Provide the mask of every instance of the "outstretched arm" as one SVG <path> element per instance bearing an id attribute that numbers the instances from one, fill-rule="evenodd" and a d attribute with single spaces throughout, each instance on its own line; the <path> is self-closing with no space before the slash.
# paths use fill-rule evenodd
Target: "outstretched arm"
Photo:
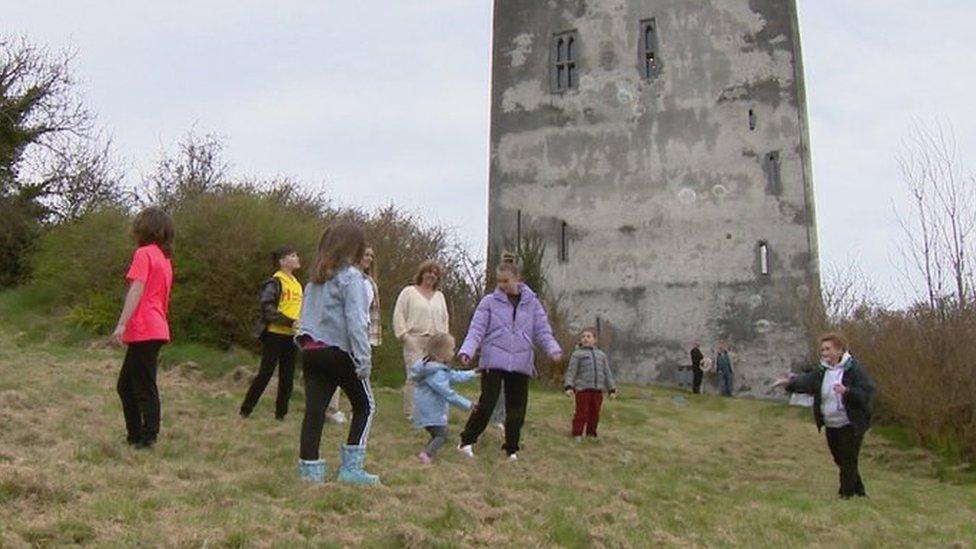
<path id="1" fill-rule="evenodd" d="M 429 380 L 427 384 L 438 394 L 447 400 L 451 404 L 465 410 L 470 409 L 472 404 L 468 399 L 461 395 L 451 387 L 450 382 L 451 377 L 447 372 L 442 372 L 435 375 L 434 378 Z"/>

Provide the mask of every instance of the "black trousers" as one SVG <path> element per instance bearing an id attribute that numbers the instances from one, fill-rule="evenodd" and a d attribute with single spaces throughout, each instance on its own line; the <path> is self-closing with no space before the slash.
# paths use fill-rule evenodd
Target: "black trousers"
<path id="1" fill-rule="evenodd" d="M 127 434 L 127 442 L 132 443 L 155 443 L 160 429 L 161 406 L 157 384 L 158 355 L 163 341 L 146 341 L 128 344 L 125 356 L 117 383 L 117 391 L 121 400 Z"/>
<path id="2" fill-rule="evenodd" d="M 863 440 L 864 433 L 858 434 L 851 424 L 841 428 L 826 428 L 826 437 L 832 456 L 839 469 L 840 488 L 838 492 L 841 497 L 862 496 L 866 495 L 864 486 L 858 468 L 858 459 Z"/>
<path id="3" fill-rule="evenodd" d="M 276 368 L 278 368 L 278 385 L 275 412 L 275 417 L 280 419 L 285 417 L 288 411 L 289 402 L 292 394 L 297 347 L 291 336 L 266 332 L 262 336 L 262 357 L 259 370 L 252 382 L 246 394 L 240 409 L 242 415 L 249 415 L 253 410 L 268 384 Z"/>
<path id="4" fill-rule="evenodd" d="M 346 444 L 356 446 L 366 446 L 375 410 L 375 405 L 369 380 L 362 380 L 357 377 L 352 359 L 347 353 L 336 347 L 331 348 L 302 351 L 302 360 L 306 405 L 305 414 L 302 425 L 300 444 L 300 456 L 302 460 L 318 460 L 322 432 L 324 427 L 327 408 L 337 388 L 341 389 L 352 406 L 352 417 Z"/>
<path id="5" fill-rule="evenodd" d="M 500 394 L 504 389 L 505 407 L 505 443 L 502 448 L 510 455 L 519 451 L 520 436 L 526 413 L 527 407 L 529 376 L 517 373 L 493 370 L 487 370 L 481 374 L 481 392 L 477 405 L 469 417 L 461 436 L 461 445 L 474 444 L 490 422 L 493 413 Z"/>
<path id="6" fill-rule="evenodd" d="M 693 380 L 693 386 L 692 384 L 693 393 L 700 394 L 703 377 L 703 373 L 700 367 L 692 366 Z"/>

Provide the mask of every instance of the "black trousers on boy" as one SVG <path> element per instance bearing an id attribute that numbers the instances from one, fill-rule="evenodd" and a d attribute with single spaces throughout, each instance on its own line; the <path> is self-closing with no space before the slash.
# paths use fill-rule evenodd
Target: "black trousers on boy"
<path id="1" fill-rule="evenodd" d="M 692 387 L 694 394 L 701 394 L 701 387 L 703 379 L 703 372 L 700 367 L 692 365 L 693 380 Z"/>
<path id="2" fill-rule="evenodd" d="M 156 441 L 160 428 L 161 407 L 157 383 L 158 356 L 163 341 L 145 341 L 128 344 L 125 356 L 117 383 L 117 391 L 121 400 L 127 434 L 127 441 L 131 444 L 151 445 Z"/>
<path id="3" fill-rule="evenodd" d="M 487 370 L 481 374 L 481 392 L 477 405 L 469 417 L 461 437 L 461 445 L 474 444 L 490 422 L 493 413 L 500 394 L 504 389 L 505 409 L 505 443 L 502 448 L 510 455 L 519 451 L 520 434 L 526 414 L 528 393 L 529 376 L 517 373 L 495 370 Z"/>
<path id="4" fill-rule="evenodd" d="M 352 417 L 346 444 L 354 446 L 366 446 L 375 410 L 375 405 L 369 380 L 362 380 L 357 377 L 353 361 L 349 354 L 336 347 L 330 347 L 324 349 L 302 350 L 302 362 L 305 390 L 306 408 L 302 426 L 300 444 L 300 459 L 309 461 L 318 460 L 322 432 L 324 427 L 327 408 L 337 388 L 341 389 L 352 406 Z"/>
<path id="5" fill-rule="evenodd" d="M 866 496 L 865 489 L 859 472 L 858 465 L 859 453 L 862 445 L 864 434 L 858 434 L 851 424 L 841 428 L 825 428 L 829 448 L 835 462 L 839 468 L 840 487 L 838 492 L 841 497 L 848 498 L 852 496 Z"/>
<path id="6" fill-rule="evenodd" d="M 267 386 L 277 366 L 278 369 L 278 385 L 275 412 L 275 418 L 282 419 L 287 415 L 290 399 L 292 394 L 297 347 L 292 336 L 266 332 L 262 336 L 262 357 L 259 370 L 248 390 L 240 409 L 240 413 L 245 416 L 250 415 Z"/>

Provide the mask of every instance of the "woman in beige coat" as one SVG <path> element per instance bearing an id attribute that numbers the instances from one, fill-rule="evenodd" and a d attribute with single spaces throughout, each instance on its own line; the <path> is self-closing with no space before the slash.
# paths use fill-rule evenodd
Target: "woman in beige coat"
<path id="1" fill-rule="evenodd" d="M 405 367 L 407 378 L 403 389 L 404 413 L 410 419 L 413 415 L 413 383 L 409 379 L 409 369 L 414 363 L 423 358 L 426 353 L 429 340 L 435 333 L 449 333 L 449 315 L 445 298 L 439 287 L 442 274 L 441 268 L 436 262 L 427 261 L 420 266 L 412 284 L 401 291 L 396 302 L 393 315 L 393 329 L 396 337 L 402 341 Z"/>

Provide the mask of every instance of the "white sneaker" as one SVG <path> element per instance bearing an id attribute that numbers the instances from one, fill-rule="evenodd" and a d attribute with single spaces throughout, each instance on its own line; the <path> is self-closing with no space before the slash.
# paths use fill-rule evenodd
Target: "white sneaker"
<path id="1" fill-rule="evenodd" d="M 472 445 L 466 445 L 462 446 L 460 444 L 457 448 L 460 453 L 465 457 L 470 459 L 474 457 Z"/>
<path id="2" fill-rule="evenodd" d="M 328 419 L 332 422 L 336 424 L 344 424 L 346 421 L 346 416 L 342 411 L 338 411 L 328 416 Z"/>
<path id="3" fill-rule="evenodd" d="M 575 436 L 574 438 L 577 443 L 582 443 L 583 441 L 583 437 L 581 436 Z"/>
<path id="4" fill-rule="evenodd" d="M 514 462 L 518 461 L 518 457 L 517 454 L 513 453 L 514 454 L 510 454 L 507 459 L 509 463 L 510 462 Z"/>

